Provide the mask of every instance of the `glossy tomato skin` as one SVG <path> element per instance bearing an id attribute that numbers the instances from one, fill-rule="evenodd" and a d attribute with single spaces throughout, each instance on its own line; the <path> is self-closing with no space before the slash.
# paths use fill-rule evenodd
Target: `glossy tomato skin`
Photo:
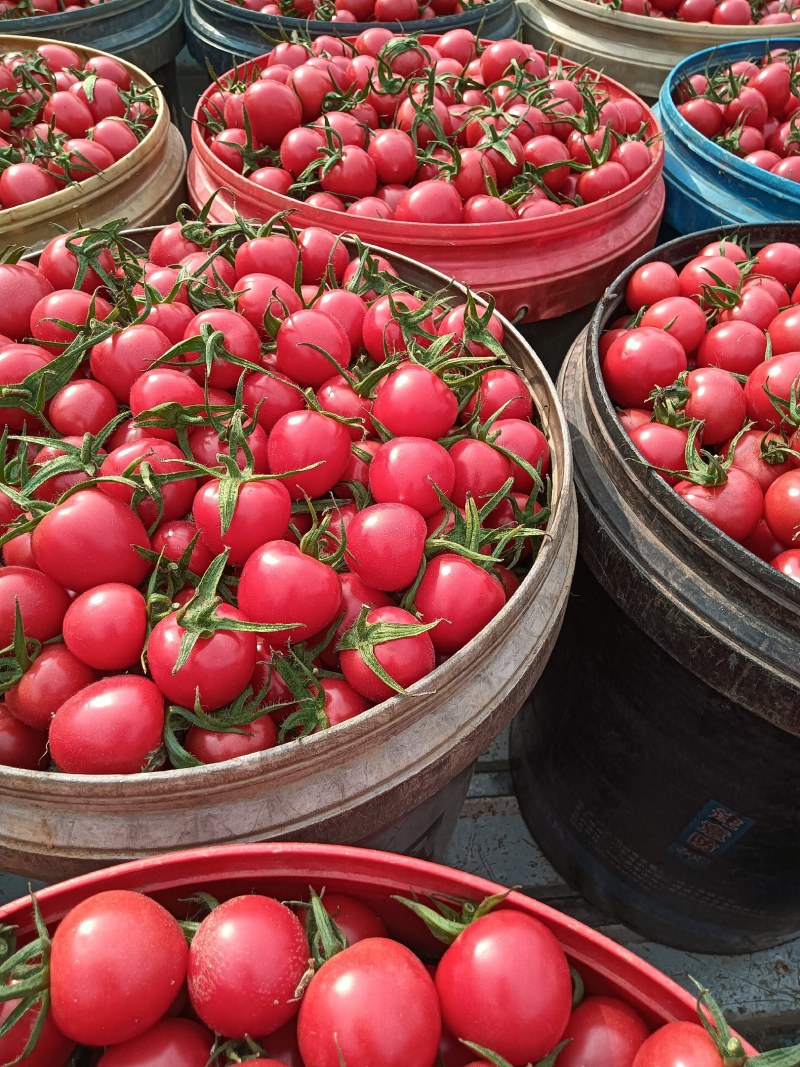
<path id="1" fill-rule="evenodd" d="M 650 1029 L 635 1009 L 620 999 L 608 996 L 589 996 L 574 1009 L 562 1039 L 570 1042 L 558 1057 L 559 1067 L 631 1067 L 637 1052 L 649 1035 Z"/>
<path id="2" fill-rule="evenodd" d="M 764 517 L 772 533 L 789 548 L 797 547 L 800 534 L 800 470 L 795 469 L 786 472 L 776 479 L 766 491 L 764 499 Z"/>
<path id="3" fill-rule="evenodd" d="M 440 620 L 430 634 L 436 653 L 448 655 L 455 653 L 479 633 L 505 605 L 506 600 L 502 585 L 488 572 L 476 564 L 454 553 L 445 552 L 429 561 L 415 598 L 415 603 L 421 622 L 427 623 Z"/>
<path id="4" fill-rule="evenodd" d="M 572 985 L 567 959 L 554 934 L 538 920 L 512 911 L 500 910 L 488 914 L 470 924 L 446 951 L 437 968 L 435 980 L 444 1023 L 454 1035 L 488 1048 L 515 1064 L 535 1063 L 549 1053 L 561 1039 L 568 1022 L 572 1005 Z M 527 977 L 524 983 L 518 979 L 523 973 Z"/>
<path id="5" fill-rule="evenodd" d="M 302 1001 L 298 1021 L 298 1043 L 305 1067 L 339 1067 L 343 1061 L 350 1067 L 431 1067 L 435 1059 L 441 1031 L 440 1013 L 434 985 L 425 967 L 410 950 L 398 942 L 381 937 L 362 940 L 328 960 L 312 979 Z"/>
<path id="6" fill-rule="evenodd" d="M 136 545 L 149 549 L 150 543 L 141 520 L 124 503 L 98 490 L 90 489 L 77 492 L 45 515 L 34 530 L 32 541 L 33 552 L 39 567 L 65 588 L 83 592 L 102 582 L 122 582 L 135 586 L 141 583 L 150 567 L 132 547 Z"/>
<path id="7" fill-rule="evenodd" d="M 263 545 L 248 558 L 242 571 L 238 592 L 240 607 L 247 617 L 257 622 L 276 624 L 298 624 L 279 633 L 264 635 L 279 642 L 289 640 L 295 643 L 325 630 L 336 618 L 341 598 L 341 587 L 336 573 L 332 568 L 305 554 L 295 545 L 285 540 L 276 540 Z"/>
<path id="8" fill-rule="evenodd" d="M 161 745 L 164 720 L 164 700 L 160 689 L 147 678 L 129 675 L 115 675 L 98 680 L 69 698 L 57 711 L 51 722 L 49 736 L 51 754 L 56 764 L 63 772 L 81 774 L 129 774 L 143 771 L 152 755 Z"/>
<path id="9" fill-rule="evenodd" d="M 302 499 L 304 493 L 313 499 L 324 495 L 339 481 L 350 458 L 350 435 L 345 427 L 331 418 L 313 411 L 298 411 L 282 416 L 274 426 L 268 440 L 268 454 L 270 470 L 276 474 L 285 474 L 284 483 L 292 499 Z M 308 466 L 313 468 L 296 474 L 287 473 Z"/>
<path id="10" fill-rule="evenodd" d="M 78 1043 L 99 1046 L 130 1040 L 146 1032 L 167 1014 L 186 977 L 188 949 L 179 923 L 160 904 L 141 893 L 122 890 L 99 892 L 73 907 L 57 927 L 52 939 L 51 972 L 51 1000 L 53 1020 L 65 1035 Z"/>
<path id="11" fill-rule="evenodd" d="M 373 646 L 376 658 L 388 675 L 404 689 L 431 672 L 435 665 L 435 653 L 429 631 L 418 635 L 380 643 Z M 395 691 L 376 675 L 357 650 L 342 650 L 340 654 L 341 668 L 349 685 L 368 699 L 376 703 L 395 695 Z M 379 607 L 368 612 L 365 620 L 369 623 L 383 622 L 405 624 L 416 624 L 418 620 L 408 612 L 398 607 Z"/>
<path id="12" fill-rule="evenodd" d="M 722 1060 L 712 1040 L 699 1023 L 677 1021 L 668 1023 L 656 1030 L 641 1046 L 633 1062 L 632 1067 L 721 1067 Z"/>
<path id="13" fill-rule="evenodd" d="M 403 503 L 391 502 L 372 505 L 359 512 L 352 520 L 348 528 L 348 543 L 346 558 L 349 567 L 367 586 L 386 592 L 398 591 L 411 585 L 417 575 L 423 555 L 427 529 L 424 518 L 417 510 Z"/>
<path id="14" fill-rule="evenodd" d="M 289 908 L 274 899 L 258 895 L 232 898 L 213 910 L 202 922 L 193 940 L 189 953 L 187 982 L 192 1007 L 202 1021 L 214 1031 L 228 1038 L 242 1038 L 248 1035 L 269 1035 L 297 1015 L 300 1002 L 296 992 L 306 971 L 309 954 L 308 944 L 300 921 Z"/>
<path id="15" fill-rule="evenodd" d="M 97 673 L 72 654 L 64 644 L 45 645 L 20 681 L 6 692 L 5 701 L 11 713 L 23 723 L 37 730 L 47 731 L 52 717 L 56 711 L 66 700 L 97 679 Z"/>
<path id="16" fill-rule="evenodd" d="M 204 711 L 216 710 L 231 702 L 244 690 L 253 674 L 256 663 L 256 633 L 220 628 L 207 637 L 200 637 L 190 652 L 185 663 L 176 671 L 182 641 L 186 631 L 179 621 L 178 613 L 172 613 L 159 621 L 152 630 L 147 645 L 147 662 L 152 679 L 170 702 L 192 709 L 198 696 Z M 222 602 L 216 609 L 216 617 L 223 620 L 248 621 L 243 612 Z"/>
<path id="17" fill-rule="evenodd" d="M 220 502 L 220 481 L 212 478 L 199 489 L 192 504 L 192 514 L 201 536 L 201 541 L 215 556 L 229 548 L 228 564 L 235 567 L 242 567 L 253 552 L 264 543 L 284 538 L 287 532 L 291 515 L 291 499 L 285 486 L 277 481 L 245 482 L 239 489 L 232 519 L 226 533 L 222 533 Z"/>
<path id="18" fill-rule="evenodd" d="M 455 479 L 455 466 L 449 453 L 437 442 L 425 437 L 400 437 L 389 441 L 380 446 L 369 467 L 369 478 L 370 490 L 377 503 L 400 503 L 412 507 L 424 517 L 428 517 L 442 508 L 436 488 L 447 497 L 451 497 Z"/>
<path id="19" fill-rule="evenodd" d="M 745 471 L 735 467 L 730 467 L 726 483 L 718 486 L 701 486 L 688 481 L 679 482 L 674 490 L 691 506 L 712 523 L 734 540 L 741 542 L 749 536 L 762 516 L 764 508 L 764 498 L 758 482 Z"/>
<path id="20" fill-rule="evenodd" d="M 139 1037 L 107 1048 L 97 1063 L 97 1067 L 207 1067 L 215 1039 L 210 1031 L 192 1020 L 180 1018 L 168 1018 L 162 1020 Z"/>
<path id="21" fill-rule="evenodd" d="M 64 616 L 70 604 L 70 598 L 64 587 L 54 579 L 34 568 L 6 566 L 0 569 L 0 647 L 6 647 L 12 642 L 15 628 L 15 603 L 18 607 L 26 636 L 43 642 L 52 639 L 60 634 Z"/>
<path id="22" fill-rule="evenodd" d="M 651 327 L 641 327 L 629 331 L 615 340 L 608 350 L 603 366 L 603 378 L 611 398 L 619 407 L 644 407 L 651 391 L 657 386 L 666 386 L 672 384 L 681 372 L 687 369 L 686 353 L 678 341 L 662 330 Z"/>
<path id="23" fill-rule="evenodd" d="M 79 595 L 68 608 L 63 624 L 64 640 L 69 651 L 89 667 L 104 671 L 117 671 L 133 667 L 141 657 L 147 626 L 147 610 L 144 596 L 132 586 L 119 583 L 107 583 L 93 588 Z"/>

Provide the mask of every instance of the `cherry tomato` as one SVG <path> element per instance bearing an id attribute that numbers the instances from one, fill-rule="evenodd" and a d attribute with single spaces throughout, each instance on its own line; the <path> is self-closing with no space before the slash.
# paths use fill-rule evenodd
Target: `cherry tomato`
<path id="1" fill-rule="evenodd" d="M 229 1038 L 244 1038 L 247 1034 L 270 1035 L 295 1016 L 301 1003 L 299 989 L 308 964 L 309 949 L 301 923 L 290 909 L 272 898 L 253 894 L 232 898 L 213 910 L 201 923 L 189 949 L 187 982 L 192 1007 L 202 1021 L 212 1030 Z M 247 989 L 247 997 L 240 996 L 243 989 Z"/>
<path id="2" fill-rule="evenodd" d="M 140 892 L 114 890 L 96 893 L 75 905 L 60 922 L 52 938 L 51 961 L 51 1010 L 54 1023 L 67 1036 L 78 1043 L 99 1046 L 129 1041 L 151 1029 L 167 1012 L 186 978 L 188 949 L 178 921 L 158 903 Z"/>

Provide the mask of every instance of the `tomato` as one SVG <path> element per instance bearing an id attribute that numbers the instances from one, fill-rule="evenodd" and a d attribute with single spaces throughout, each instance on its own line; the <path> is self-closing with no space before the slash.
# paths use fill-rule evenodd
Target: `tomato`
<path id="1" fill-rule="evenodd" d="M 0 351 L 0 387 L 19 385 L 30 375 L 42 370 L 50 362 L 47 353 L 33 345 L 20 344 L 7 346 Z M 19 433 L 28 424 L 28 432 L 34 432 L 38 421 L 23 409 L 9 406 L 2 409 L 4 423 L 11 433 Z M 34 430 L 29 429 L 34 425 Z"/>
<path id="2" fill-rule="evenodd" d="M 567 959 L 555 936 L 544 924 L 529 916 L 509 910 L 499 910 L 486 915 L 468 925 L 445 952 L 437 968 L 435 980 L 444 1023 L 453 1034 L 490 1049 L 515 1064 L 535 1063 L 553 1049 L 563 1036 L 572 1008 L 572 984 Z M 518 982 L 518 976 L 524 973 L 529 977 L 525 983 Z M 534 999 L 528 994 L 532 986 L 538 990 Z"/>
<path id="3" fill-rule="evenodd" d="M 316 285 L 330 273 L 337 282 L 341 282 L 350 259 L 350 255 L 340 236 L 317 227 L 307 226 L 301 232 L 298 239 L 303 283 Z"/>
<path id="4" fill-rule="evenodd" d="M 674 490 L 693 508 L 734 540 L 743 541 L 751 534 L 762 515 L 764 508 L 764 499 L 758 482 L 745 471 L 733 466 L 728 470 L 727 481 L 719 486 L 701 486 L 688 481 L 679 482 Z"/>
<path id="5" fill-rule="evenodd" d="M 368 938 L 388 936 L 385 925 L 376 913 L 358 898 L 339 893 L 330 893 L 326 891 L 321 898 L 324 909 L 330 914 L 350 945 Z"/>
<path id="6" fill-rule="evenodd" d="M 371 493 L 377 503 L 401 503 L 412 507 L 426 518 L 442 508 L 436 489 L 449 498 L 455 481 L 455 468 L 453 460 L 446 450 L 436 442 L 424 437 L 398 437 L 381 445 L 369 467 L 369 484 Z"/>
<path id="7" fill-rule="evenodd" d="M 316 388 L 328 380 L 338 367 L 346 368 L 350 363 L 352 351 L 350 340 L 342 324 L 333 316 L 317 308 L 313 308 L 292 313 L 281 323 L 276 336 L 276 351 L 277 367 L 280 372 L 301 385 Z"/>
<path id="8" fill-rule="evenodd" d="M 331 418 L 317 412 L 307 410 L 290 413 L 280 418 L 273 428 L 268 441 L 269 468 L 275 474 L 285 474 L 283 481 L 292 499 L 301 499 L 304 494 L 312 498 L 323 497 L 340 479 L 350 458 L 350 436 L 345 426 Z M 288 474 L 306 467 L 312 468 L 295 474 Z"/>
<path id="9" fill-rule="evenodd" d="M 6 209 L 26 204 L 51 195 L 59 190 L 59 185 L 53 176 L 33 163 L 27 162 L 13 163 L 0 174 L 0 205 Z"/>
<path id="10" fill-rule="evenodd" d="M 266 542 L 280 540 L 287 534 L 291 511 L 291 499 L 284 485 L 276 481 L 256 481 L 243 483 L 238 490 L 232 521 L 226 532 L 222 534 L 220 504 L 221 484 L 219 480 L 213 479 L 204 484 L 197 492 L 192 505 L 192 513 L 203 544 L 216 556 L 227 548 L 231 549 L 228 561 L 232 566 L 241 567 L 258 547 Z"/>
<path id="11" fill-rule="evenodd" d="M 781 474 L 767 489 L 764 495 L 764 517 L 771 531 L 778 540 L 788 547 L 794 547 L 800 525 L 800 470 L 794 469 Z"/>
<path id="12" fill-rule="evenodd" d="M 48 746 L 46 734 L 25 724 L 12 714 L 4 702 L 0 702 L 0 765 L 30 770 L 41 770 L 46 766 Z M 0 1040 L 0 1050 L 4 1043 Z"/>
<path id="13" fill-rule="evenodd" d="M 771 563 L 771 566 L 786 576 L 796 581 L 800 581 L 800 550 L 796 549 L 790 549 L 779 553 L 767 561 Z M 768 559 L 765 555 L 763 558 Z"/>
<path id="14" fill-rule="evenodd" d="M 505 605 L 506 600 L 502 585 L 488 572 L 473 562 L 453 553 L 445 552 L 429 561 L 415 596 L 414 600 L 421 622 L 426 623 L 441 619 L 430 634 L 436 652 L 445 655 L 453 654 L 479 633 Z"/>
<path id="15" fill-rule="evenodd" d="M 63 351 L 76 335 L 77 328 L 86 325 L 91 314 L 95 320 L 102 321 L 111 313 L 111 305 L 101 297 L 72 289 L 54 290 L 42 298 L 32 309 L 30 321 L 30 334 L 38 341 L 46 344 L 49 350 L 57 353 Z M 58 319 L 72 325 L 67 326 L 59 325 Z"/>
<path id="16" fill-rule="evenodd" d="M 358 513 L 349 525 L 346 558 L 349 567 L 368 587 L 387 592 L 399 591 L 411 585 L 417 574 L 422 559 L 427 530 L 424 519 L 418 511 L 399 501 L 369 506 Z"/>
<path id="17" fill-rule="evenodd" d="M 32 1053 L 22 1061 L 26 1067 L 66 1067 L 74 1048 L 74 1042 L 64 1036 L 55 1025 L 52 1019 L 52 1014 L 48 1013 L 42 1032 Z M 0 1062 L 4 1064 L 12 1064 L 22 1053 L 35 1023 L 39 1006 L 29 1010 L 20 1022 L 15 1025 L 7 1035 L 0 1039 Z M 6 1001 L 0 1005 L 0 1026 L 18 1005 L 19 1001 Z"/>
<path id="18" fill-rule="evenodd" d="M 263 715 L 240 729 L 244 732 L 228 733 L 209 730 L 196 726 L 191 726 L 183 741 L 184 748 L 197 759 L 206 764 L 216 763 L 272 748 L 278 744 L 278 727 L 270 715 Z"/>
<path id="19" fill-rule="evenodd" d="M 80 286 L 75 285 L 79 271 L 79 264 L 76 254 L 68 248 L 67 244 L 79 247 L 84 244 L 85 238 L 77 238 L 67 232 L 52 239 L 46 244 L 39 256 L 38 268 L 55 289 L 79 288 L 85 292 L 94 292 L 104 285 L 101 275 L 92 267 L 86 268 Z M 99 264 L 107 274 L 113 273 L 113 262 L 110 251 L 106 250 L 98 255 Z"/>
<path id="20" fill-rule="evenodd" d="M 691 371 L 686 375 L 685 383 L 690 395 L 683 409 L 688 418 L 703 420 L 703 445 L 719 444 L 735 435 L 746 421 L 746 403 L 744 391 L 735 377 L 727 371 L 712 366 Z"/>
<path id="21" fill-rule="evenodd" d="M 341 597 L 341 588 L 336 573 L 332 568 L 305 554 L 295 545 L 285 540 L 276 540 L 263 545 L 248 558 L 242 571 L 238 589 L 239 606 L 249 619 L 263 623 L 287 625 L 287 629 L 268 635 L 271 641 L 279 643 L 290 640 L 294 643 L 326 630 L 337 616 Z"/>
<path id="22" fill-rule="evenodd" d="M 99 1060 L 96 1067 L 205 1067 L 209 1061 L 215 1038 L 206 1028 L 191 1020 L 180 1018 L 163 1019 L 137 1038 L 108 1047 Z"/>
<path id="23" fill-rule="evenodd" d="M 167 1012 L 186 978 L 188 949 L 178 921 L 158 903 L 140 892 L 115 890 L 96 893 L 72 907 L 53 933 L 51 955 L 51 1009 L 54 1022 L 66 1036 L 81 1044 L 100 1046 L 132 1040 L 152 1028 Z"/>
<path id="24" fill-rule="evenodd" d="M 151 631 L 147 644 L 147 662 L 151 678 L 170 702 L 192 709 L 198 699 L 204 711 L 213 711 L 231 702 L 245 689 L 253 674 L 256 663 L 256 633 L 219 627 L 206 637 L 204 630 L 181 667 L 176 669 L 186 631 L 175 612 L 160 620 Z M 222 602 L 215 610 L 215 620 L 247 621 L 247 616 L 242 611 Z"/>
<path id="25" fill-rule="evenodd" d="M 685 449 L 688 437 L 688 431 L 656 422 L 644 422 L 628 430 L 631 441 L 652 467 L 666 469 L 657 471 L 670 485 L 674 486 L 682 480 L 680 476 L 676 476 L 665 473 L 665 470 L 683 471 L 685 467 Z"/>
<path id="26" fill-rule="evenodd" d="M 671 385 L 681 372 L 687 369 L 686 352 L 678 341 L 662 330 L 651 327 L 641 327 L 630 330 L 613 342 L 608 351 L 602 369 L 604 382 L 613 401 L 620 407 L 644 407 L 650 394 L 655 387 Z"/>
<path id="27" fill-rule="evenodd" d="M 386 1067 L 430 1067 L 436 1056 L 441 1029 L 440 1014 L 434 984 L 424 966 L 408 948 L 393 940 L 377 937 L 359 941 L 327 961 L 312 979 L 302 999 L 298 1021 L 298 1043 L 305 1067 L 338 1067 L 343 1061 L 350 1067 L 371 1067 L 374 1063 Z M 374 1010 L 375 1003 L 383 1005 L 380 1013 Z"/>
<path id="28" fill-rule="evenodd" d="M 693 1067 L 721 1067 L 722 1061 L 713 1041 L 702 1026 L 698 1023 L 675 1021 L 663 1025 L 647 1038 L 640 1048 L 631 1067 L 682 1067 L 689 1064 Z"/>
<path id="29" fill-rule="evenodd" d="M 5 701 L 9 711 L 22 723 L 36 730 L 47 731 L 55 711 L 70 697 L 97 679 L 97 673 L 72 654 L 64 644 L 54 644 L 43 647 L 21 679 L 5 693 Z"/>
<path id="30" fill-rule="evenodd" d="M 131 774 L 145 771 L 161 745 L 164 720 L 164 703 L 162 693 L 154 683 L 146 678 L 130 675 L 116 675 L 100 679 L 68 698 L 57 710 L 50 724 L 49 741 L 52 758 L 62 772 L 79 774 Z"/>
<path id="31" fill-rule="evenodd" d="M 396 437 L 425 437 L 434 439 L 443 437 L 456 420 L 458 413 L 458 401 L 454 393 L 435 373 L 417 363 L 405 362 L 380 382 L 374 401 L 372 415 Z"/>
<path id="32" fill-rule="evenodd" d="M 757 366 L 750 374 L 744 388 L 747 408 L 747 417 L 763 429 L 780 426 L 785 413 L 785 407 L 774 405 L 766 390 L 787 405 L 795 382 L 800 376 L 800 350 L 777 356 Z"/>
<path id="33" fill-rule="evenodd" d="M 232 898 L 210 912 L 201 923 L 189 950 L 187 982 L 192 1007 L 202 1022 L 215 1032 L 229 1038 L 243 1038 L 247 1035 L 269 1035 L 295 1016 L 301 1003 L 299 989 L 307 967 L 309 949 L 301 923 L 291 910 L 274 899 L 254 894 Z"/>
<path id="34" fill-rule="evenodd" d="M 767 345 L 767 339 L 763 330 L 751 322 L 741 320 L 721 322 L 712 327 L 702 340 L 698 348 L 696 357 L 698 366 L 704 367 L 719 367 L 729 372 L 748 375 L 765 360 Z"/>
<path id="35" fill-rule="evenodd" d="M 638 1051 L 649 1035 L 650 1029 L 635 1009 L 623 1001 L 611 996 L 589 996 L 574 1009 L 562 1038 L 570 1043 L 558 1055 L 558 1067 L 631 1067 Z"/>
<path id="36" fill-rule="evenodd" d="M 54 286 L 40 269 L 31 269 L 21 264 L 2 263 L 0 267 L 0 332 L 14 341 L 21 341 L 29 335 L 31 314 L 34 308 L 45 296 L 54 291 Z"/>
<path id="37" fill-rule="evenodd" d="M 145 437 L 117 447 L 103 458 L 99 472 L 102 477 L 125 477 L 135 479 L 142 476 L 142 469 L 145 464 L 154 475 L 161 476 L 173 474 L 188 473 L 190 469 L 185 461 L 184 454 L 176 444 L 156 438 Z M 150 525 L 157 521 L 166 521 L 182 517 L 190 507 L 197 484 L 195 478 L 184 478 L 162 483 L 159 488 L 161 509 L 153 498 L 146 496 L 136 505 L 136 512 L 142 521 Z M 118 482 L 109 482 L 100 483 L 99 489 L 104 493 L 130 505 L 134 491 L 132 487 Z"/>
<path id="38" fill-rule="evenodd" d="M 699 256 L 687 263 L 679 273 L 679 279 L 681 295 L 692 298 L 700 303 L 706 291 L 718 289 L 721 282 L 735 290 L 740 282 L 741 272 L 738 266 L 725 256 Z"/>
<path id="39" fill-rule="evenodd" d="M 521 492 L 530 492 L 534 486 L 534 479 L 518 460 L 522 461 L 535 470 L 544 478 L 550 470 L 550 452 L 546 437 L 539 428 L 524 419 L 497 419 L 492 425 L 490 440 L 492 445 L 509 453 L 513 479 L 513 490 Z"/>
<path id="40" fill-rule="evenodd" d="M 429 631 L 415 636 L 400 638 L 375 644 L 374 653 L 380 665 L 396 684 L 405 689 L 429 673 L 435 666 L 435 654 Z M 356 691 L 376 703 L 395 695 L 395 691 L 377 676 L 357 649 L 340 651 L 340 665 L 347 681 Z M 416 624 L 417 620 L 408 611 L 395 607 L 379 607 L 367 612 L 366 623 Z"/>
<path id="41" fill-rule="evenodd" d="M 682 295 L 658 300 L 647 308 L 640 320 L 641 327 L 654 327 L 665 331 L 678 340 L 688 356 L 698 348 L 706 333 L 706 321 L 704 313 L 696 302 Z"/>
<path id="42" fill-rule="evenodd" d="M 52 639 L 60 634 L 64 616 L 70 603 L 70 598 L 62 584 L 40 570 L 24 567 L 5 566 L 0 569 L 0 649 L 9 646 L 13 640 L 15 625 L 15 605 L 18 605 L 24 632 L 27 637 L 43 642 Z"/>
<path id="43" fill-rule="evenodd" d="M 135 546 L 150 549 L 150 543 L 140 519 L 122 502 L 97 489 L 79 491 L 47 513 L 34 530 L 32 544 L 34 555 L 41 570 L 65 588 L 81 593 L 101 583 L 120 582 L 134 586 L 139 585 L 147 573 L 150 565 L 135 551 Z"/>
<path id="44" fill-rule="evenodd" d="M 266 336 L 265 319 L 266 313 L 280 320 L 303 307 L 300 299 L 293 287 L 281 278 L 269 274 L 255 273 L 239 277 L 236 284 L 237 299 L 236 308 L 261 334 Z"/>
<path id="45" fill-rule="evenodd" d="M 437 180 L 421 181 L 411 188 L 400 200 L 395 211 L 396 220 L 400 222 L 419 223 L 429 223 L 441 225 L 449 225 L 461 222 L 463 207 L 461 197 L 453 185 Z"/>
<path id="46" fill-rule="evenodd" d="M 132 414 L 135 418 L 152 409 L 165 404 L 174 404 L 183 408 L 200 407 L 204 404 L 204 395 L 202 387 L 188 374 L 168 366 L 162 366 L 147 371 L 137 378 L 130 390 L 129 402 Z M 177 431 L 171 427 L 147 426 L 150 436 L 169 441 L 177 441 Z"/>
<path id="47" fill-rule="evenodd" d="M 63 634 L 66 647 L 77 658 L 89 667 L 108 672 L 134 667 L 141 657 L 147 626 L 147 611 L 144 596 L 130 585 L 114 583 L 97 585 L 76 597 L 66 612 L 63 623 Z"/>

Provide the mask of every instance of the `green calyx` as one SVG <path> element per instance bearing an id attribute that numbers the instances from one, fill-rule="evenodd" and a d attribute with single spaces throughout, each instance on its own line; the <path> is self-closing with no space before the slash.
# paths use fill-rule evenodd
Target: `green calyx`
<path id="1" fill-rule="evenodd" d="M 439 620 L 427 624 L 415 623 L 367 622 L 367 616 L 370 609 L 365 606 L 356 621 L 342 637 L 337 646 L 337 651 L 356 650 L 367 665 L 382 682 L 398 694 L 404 694 L 405 690 L 388 673 L 378 660 L 375 651 L 376 646 L 389 642 L 417 636 L 430 631 L 438 625 Z"/>
<path id="2" fill-rule="evenodd" d="M 415 900 L 396 895 L 391 898 L 404 905 L 422 920 L 429 931 L 437 940 L 448 946 L 452 944 L 467 926 L 491 912 L 508 898 L 510 890 L 486 898 L 478 903 L 463 900 L 450 902 L 459 906 L 455 908 L 444 899 L 436 899 L 434 908 Z"/>

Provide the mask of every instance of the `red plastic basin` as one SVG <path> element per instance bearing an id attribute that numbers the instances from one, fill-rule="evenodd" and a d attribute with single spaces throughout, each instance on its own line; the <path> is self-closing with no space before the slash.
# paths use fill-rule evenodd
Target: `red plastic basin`
<path id="1" fill-rule="evenodd" d="M 286 900 L 301 899 L 310 885 L 360 897 L 382 916 L 390 932 L 413 947 L 430 948 L 431 941 L 421 923 L 406 908 L 390 899 L 392 894 L 427 896 L 435 894 L 477 901 L 503 890 L 498 885 L 471 875 L 417 859 L 350 847 L 304 844 L 269 843 L 256 845 L 236 845 L 168 854 L 88 874 L 39 891 L 37 898 L 45 921 L 50 929 L 73 907 L 91 894 L 111 889 L 128 889 L 146 892 L 179 914 L 194 906 L 184 899 L 201 888 L 221 900 L 255 890 Z M 614 994 L 634 1006 L 653 1027 L 672 1020 L 696 1020 L 695 999 L 665 975 L 598 932 L 520 893 L 511 892 L 502 906 L 521 911 L 544 922 L 556 935 L 585 982 L 588 992 Z M 0 908 L 0 923 L 17 926 L 21 945 L 34 929 L 30 902 L 25 897 Z M 756 1051 L 744 1043 L 749 1055 Z"/>
<path id="2" fill-rule="evenodd" d="M 261 189 L 213 156 L 206 144 L 198 121 L 202 108 L 217 86 L 212 85 L 201 97 L 194 114 L 192 144 L 187 176 L 190 200 L 198 210 L 217 192 L 208 220 L 223 223 L 232 222 L 235 211 L 246 218 L 267 221 L 278 212 L 289 211 L 292 225 L 315 225 L 337 233 L 355 233 L 365 242 L 409 255 L 475 289 L 493 294 L 499 310 L 513 321 L 536 321 L 560 316 L 599 298 L 613 279 L 638 256 L 653 248 L 664 207 L 663 146 L 659 140 L 652 166 L 626 188 L 601 201 L 555 216 L 501 223 L 447 225 L 410 223 L 360 218 L 335 211 L 310 207 L 292 198 Z M 660 130 L 650 110 L 629 89 L 603 76 L 599 82 L 612 101 L 625 97 L 637 100 L 647 113 L 646 137 L 655 136 Z M 266 55 L 244 65 L 247 73 L 267 63 Z M 551 57 L 551 66 L 575 67 L 570 62 Z M 437 36 L 423 35 L 421 42 L 435 44 Z"/>

